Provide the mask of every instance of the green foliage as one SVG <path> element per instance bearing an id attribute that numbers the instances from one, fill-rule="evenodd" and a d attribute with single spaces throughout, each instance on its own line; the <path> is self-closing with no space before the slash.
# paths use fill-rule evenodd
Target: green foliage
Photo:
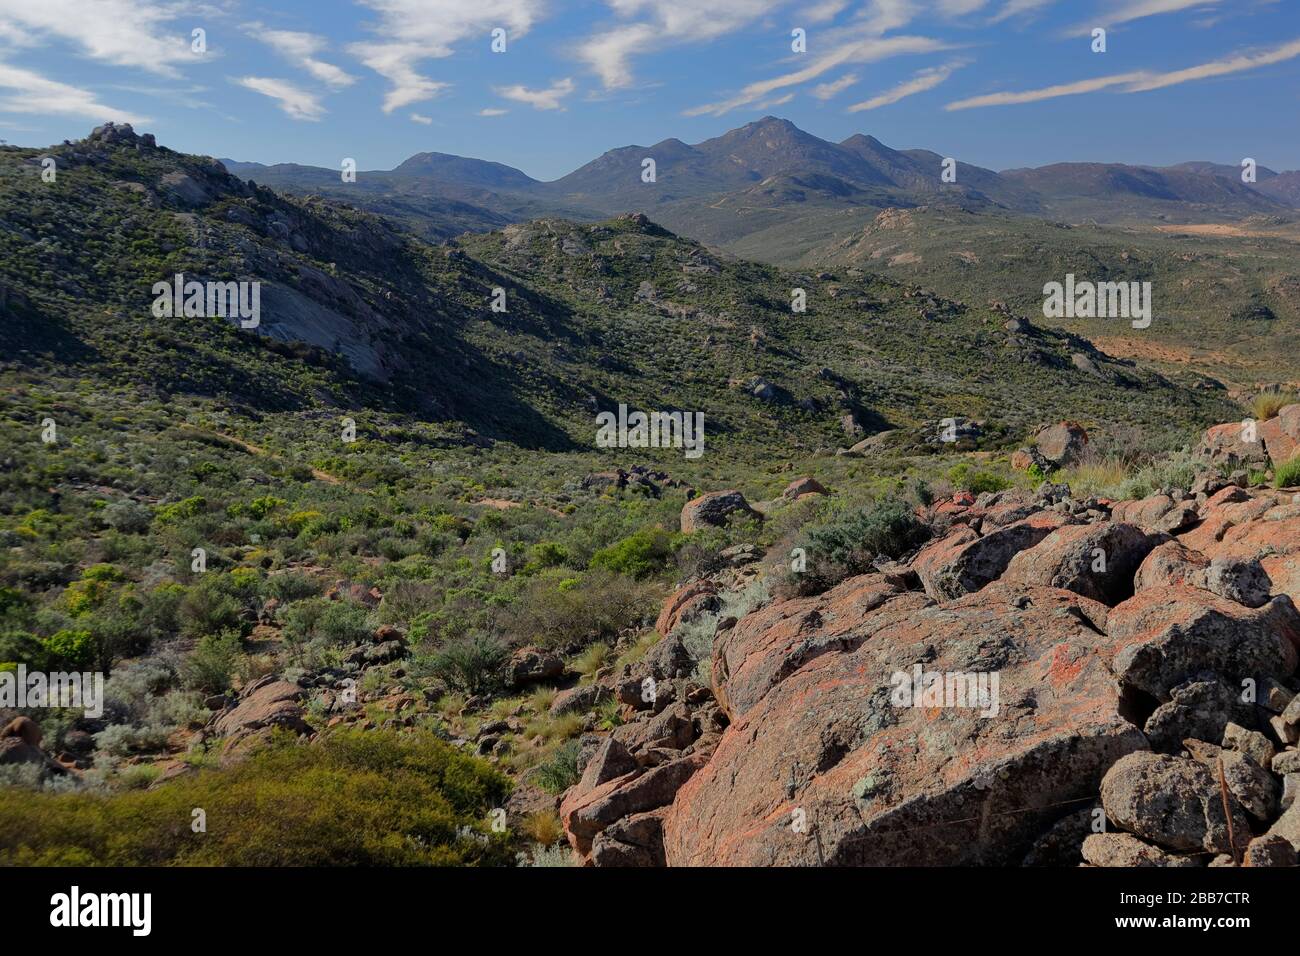
<path id="1" fill-rule="evenodd" d="M 172 524 L 201 514 L 206 510 L 207 502 L 203 496 L 194 496 L 169 505 L 161 506 L 156 513 L 157 519 L 164 524 Z"/>
<path id="2" fill-rule="evenodd" d="M 973 494 L 999 491 L 1011 487 L 1012 482 L 1001 476 L 985 470 L 977 468 L 969 462 L 961 462 L 950 469 L 947 474 L 948 480 L 957 487 Z M 1038 467 L 1034 465 L 1031 469 Z"/>
<path id="3" fill-rule="evenodd" d="M 62 669 L 80 670 L 89 667 L 95 663 L 98 649 L 93 634 L 88 630 L 62 629 L 41 642 L 43 649 L 52 661 Z"/>
<path id="4" fill-rule="evenodd" d="M 530 781 L 550 794 L 559 794 L 577 782 L 581 776 L 578 769 L 578 761 L 582 746 L 578 740 L 569 740 L 557 747 L 549 757 L 532 770 L 529 776 Z"/>
<path id="5" fill-rule="evenodd" d="M 589 567 L 637 577 L 645 577 L 666 567 L 672 556 L 672 536 L 663 528 L 651 528 L 639 531 L 616 543 L 596 552 L 591 559 Z"/>
<path id="6" fill-rule="evenodd" d="M 1300 486 L 1300 456 L 1296 456 L 1276 467 L 1275 472 L 1275 485 L 1279 488 L 1287 488 Z"/>
<path id="7" fill-rule="evenodd" d="M 890 498 L 841 514 L 829 523 L 813 526 L 805 530 L 804 545 L 807 556 L 807 569 L 801 573 L 791 572 L 783 582 L 783 590 L 804 594 L 817 593 L 851 576 L 869 571 L 877 558 L 898 559 L 927 540 L 930 530 L 901 499 Z"/>
<path id="8" fill-rule="evenodd" d="M 415 865 L 509 865 L 513 858 L 508 834 L 494 834 L 485 823 L 492 809 L 503 804 L 509 781 L 482 761 L 460 753 L 424 731 L 404 735 L 378 731 L 337 733 L 310 747 L 284 737 L 233 768 L 201 770 L 151 790 L 134 790 L 109 796 L 96 793 L 49 794 L 10 790 L 0 802 L 0 865 L 382 866 Z M 189 825 L 195 806 L 206 810 L 207 833 L 193 833 Z"/>
<path id="9" fill-rule="evenodd" d="M 228 630 L 217 634 L 209 634 L 201 638 L 185 662 L 183 669 L 183 677 L 186 687 L 208 694 L 220 693 L 230 688 L 232 677 L 243 654 L 242 642 L 238 631 Z"/>
<path id="10" fill-rule="evenodd" d="M 498 638 L 484 634 L 473 634 L 447 642 L 429 657 L 427 666 L 431 674 L 441 679 L 450 687 L 470 695 L 478 694 L 498 685 L 500 677 L 500 670 L 509 655 L 508 649 Z"/>

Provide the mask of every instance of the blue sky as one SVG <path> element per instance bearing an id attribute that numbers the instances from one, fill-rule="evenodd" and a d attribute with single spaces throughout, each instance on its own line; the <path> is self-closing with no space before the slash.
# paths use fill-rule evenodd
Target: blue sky
<path id="1" fill-rule="evenodd" d="M 299 162 L 336 168 L 343 157 L 356 157 L 360 169 L 390 168 L 417 151 L 440 151 L 501 161 L 542 179 L 557 178 L 610 148 L 676 137 L 694 143 L 772 113 L 832 141 L 864 131 L 895 147 L 923 147 L 996 169 L 1071 160 L 1163 164 L 1199 158 L 1236 164 L 1245 155 L 1277 170 L 1300 168 L 1300 0 L 675 0 L 229 0 L 0 0 L 0 139 L 35 147 L 82 136 L 105 119 L 129 120 L 175 150 L 265 162 Z M 1106 28 L 1106 52 L 1093 52 L 1091 30 Z M 806 53 L 791 50 L 795 28 L 806 30 Z M 492 52 L 492 31 L 505 30 L 505 52 Z M 195 28 L 205 30 L 206 50 L 193 50 Z"/>

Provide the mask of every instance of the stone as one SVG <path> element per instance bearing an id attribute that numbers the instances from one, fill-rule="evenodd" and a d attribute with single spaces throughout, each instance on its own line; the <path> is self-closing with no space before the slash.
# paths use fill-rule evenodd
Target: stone
<path id="1" fill-rule="evenodd" d="M 590 860 L 592 866 L 605 867 L 662 867 L 666 865 L 664 853 L 662 823 L 666 810 L 662 808 L 628 816 L 615 822 L 597 834 L 593 839 Z"/>
<path id="2" fill-rule="evenodd" d="M 1237 751 L 1252 759 L 1259 766 L 1266 769 L 1271 766 L 1276 752 L 1273 743 L 1262 733 L 1248 729 L 1234 722 L 1228 722 L 1225 727 L 1222 738 L 1223 747 Z"/>
<path id="3" fill-rule="evenodd" d="M 853 619 L 846 621 L 797 599 L 763 609 L 770 628 L 748 627 L 744 618 L 732 632 L 750 645 L 725 648 L 729 668 L 714 667 L 715 692 L 732 719 L 707 766 L 683 786 L 664 820 L 665 848 L 668 865 L 968 865 L 1017 863 L 1067 802 L 1094 795 L 1101 776 L 1121 755 L 1147 746 L 1141 732 L 1122 716 L 1113 681 L 1098 651 L 1104 641 L 1092 619 L 1104 621 L 1106 607 L 1064 590 L 995 584 L 946 605 L 907 607 L 869 574 L 832 597 Z M 978 708 L 909 706 L 895 702 L 917 665 L 930 672 L 959 675 L 995 671 L 999 674 L 998 717 L 981 716 Z M 792 827 L 800 810 L 809 828 L 801 833 Z M 875 610 L 857 610 L 859 600 Z"/>
<path id="4" fill-rule="evenodd" d="M 1058 514 L 1041 513 L 981 536 L 964 525 L 941 541 L 924 548 L 912 562 L 912 568 L 920 579 L 927 594 L 936 601 L 953 600 L 967 593 L 977 591 L 999 578 L 1017 554 L 1036 545 L 1065 522 Z"/>
<path id="5" fill-rule="evenodd" d="M 1293 867 L 1297 865 L 1297 852 L 1290 842 L 1279 834 L 1273 834 L 1254 838 L 1248 845 L 1244 855 L 1243 867 Z"/>
<path id="6" fill-rule="evenodd" d="M 533 647 L 526 647 L 515 650 L 506 666 L 506 675 L 508 687 L 517 688 L 540 682 L 555 680 L 565 674 L 565 665 L 562 659 L 556 654 Z"/>
<path id="7" fill-rule="evenodd" d="M 805 495 L 825 495 L 829 493 L 813 476 L 804 476 L 789 483 L 782 493 L 782 498 L 786 500 L 796 500 Z"/>
<path id="8" fill-rule="evenodd" d="M 1207 769 L 1192 759 L 1140 751 L 1125 755 L 1107 771 L 1101 783 L 1102 803 L 1108 819 L 1115 825 L 1173 852 L 1233 852 L 1228 837 L 1228 820 L 1225 816 L 1220 787 Z M 1229 798 L 1233 833 L 1242 850 L 1251 835 L 1246 817 Z"/>
<path id="9" fill-rule="evenodd" d="M 1252 609 L 1183 585 L 1144 589 L 1109 611 L 1107 630 L 1113 655 L 1112 668 L 1122 682 L 1167 702 L 1172 688 L 1206 670 L 1214 671 L 1231 683 L 1238 683 L 1242 677 L 1288 677 L 1296 668 L 1297 656 L 1294 642 L 1300 639 L 1300 616 L 1288 596 L 1276 597 L 1262 608 Z"/>
<path id="10" fill-rule="evenodd" d="M 681 532 L 692 533 L 705 526 L 722 527 L 735 517 L 762 521 L 762 516 L 752 508 L 741 493 L 733 489 L 703 494 L 687 502 L 681 513 Z"/>
<path id="11" fill-rule="evenodd" d="M 1170 689 L 1170 700 L 1158 707 L 1148 719 L 1143 728 L 1154 750 L 1176 751 L 1183 740 L 1189 737 L 1209 741 L 1223 740 L 1226 727 L 1236 721 L 1250 721 L 1253 716 L 1253 706 L 1242 702 L 1238 690 L 1228 685 L 1213 674 L 1205 674 L 1180 684 Z"/>
<path id="12" fill-rule="evenodd" d="M 584 787 L 581 783 L 570 790 L 561 804 L 561 817 L 571 844 L 580 854 L 590 853 L 595 835 L 622 818 L 669 805 L 681 787 L 703 766 L 707 758 L 699 754 L 693 754 L 643 771 L 639 769 L 607 781 L 593 788 Z"/>
<path id="13" fill-rule="evenodd" d="M 702 579 L 685 584 L 666 599 L 656 621 L 655 630 L 662 636 L 667 636 L 680 624 L 694 619 L 704 614 L 715 612 L 722 606 L 717 591 L 717 587 L 712 581 Z"/>
<path id="14" fill-rule="evenodd" d="M 241 739 L 260 731 L 275 727 L 282 728 L 299 735 L 309 735 L 315 732 L 304 718 L 301 702 L 305 691 L 297 684 L 268 675 L 246 689 L 234 707 L 216 716 L 212 724 L 213 729 L 218 737 Z"/>
<path id="15" fill-rule="evenodd" d="M 1202 862 L 1194 857 L 1173 855 L 1128 833 L 1108 832 L 1088 835 L 1082 845 L 1082 857 L 1089 865 L 1103 867 L 1198 867 Z"/>
<path id="16" fill-rule="evenodd" d="M 1086 430 L 1077 423 L 1067 421 L 1048 426 L 1040 430 L 1035 437 L 1035 446 L 1038 452 L 1054 466 L 1058 468 L 1067 467 L 1078 462 L 1082 456 L 1089 439 Z"/>
<path id="17" fill-rule="evenodd" d="M 1089 525 L 1069 525 L 1052 530 L 1041 542 L 1015 555 L 1000 578 L 1004 582 L 1066 589 L 1109 605 L 1114 605 L 1132 595 L 1134 575 L 1153 548 L 1167 540 L 1166 535 L 1149 533 L 1133 524 L 1103 522 Z"/>

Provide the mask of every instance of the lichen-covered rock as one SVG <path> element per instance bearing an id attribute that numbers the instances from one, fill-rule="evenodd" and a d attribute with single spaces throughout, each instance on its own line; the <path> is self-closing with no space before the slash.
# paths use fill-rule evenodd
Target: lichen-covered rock
<path id="1" fill-rule="evenodd" d="M 1251 609 L 1192 587 L 1174 586 L 1144 589 L 1110 611 L 1107 628 L 1113 654 L 1112 668 L 1122 682 L 1167 702 L 1172 688 L 1206 670 L 1220 674 L 1231 683 L 1246 677 L 1288 677 L 1297 665 L 1296 641 L 1300 641 L 1300 616 L 1288 596 L 1277 597 L 1260 609 Z"/>
<path id="2" fill-rule="evenodd" d="M 1102 804 L 1110 823 L 1173 852 L 1232 852 L 1220 786 L 1207 769 L 1194 760 L 1143 751 L 1128 754 L 1107 771 L 1101 783 Z M 1243 850 L 1250 837 L 1249 823 L 1233 798 L 1229 796 L 1233 836 L 1238 842 L 1238 850 Z"/>
<path id="3" fill-rule="evenodd" d="M 703 494 L 687 502 L 681 513 L 681 532 L 691 533 L 705 526 L 723 526 L 734 517 L 749 518 L 761 521 L 763 516 L 750 506 L 743 494 L 734 489 Z"/>
<path id="4" fill-rule="evenodd" d="M 994 585 L 946 605 L 900 609 L 887 590 L 876 581 L 856 584 L 863 601 L 876 606 L 844 631 L 841 618 L 798 602 L 766 609 L 768 628 L 736 626 L 750 649 L 730 647 L 726 658 L 744 663 L 716 679 L 734 718 L 708 765 L 683 786 L 665 820 L 665 849 L 669 865 L 956 865 L 1018 862 L 1036 837 L 1060 814 L 1060 803 L 1093 795 L 1103 773 L 1119 756 L 1147 746 L 1141 732 L 1124 718 L 1103 655 L 1106 607 L 1064 590 Z M 998 674 L 996 715 L 988 708 L 904 705 L 900 691 L 918 666 L 925 672 L 959 676 Z M 821 651 L 786 663 L 794 648 L 820 647 Z M 853 608 L 852 588 L 834 599 L 846 609 Z M 857 640 L 864 626 L 871 637 Z"/>

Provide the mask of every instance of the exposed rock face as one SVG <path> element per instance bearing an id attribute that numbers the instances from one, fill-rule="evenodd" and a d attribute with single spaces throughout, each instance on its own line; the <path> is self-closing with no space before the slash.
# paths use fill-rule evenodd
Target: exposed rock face
<path id="1" fill-rule="evenodd" d="M 1225 815 L 1220 787 L 1208 770 L 1193 760 L 1148 752 L 1135 752 L 1118 761 L 1106 774 L 1101 785 L 1102 802 L 1108 819 L 1114 824 L 1166 849 L 1176 852 L 1231 852 L 1228 819 Z M 1232 830 L 1240 851 L 1244 849 L 1250 834 L 1249 823 L 1233 801 L 1228 806 L 1233 811 Z"/>
<path id="2" fill-rule="evenodd" d="M 722 526 L 735 515 L 761 520 L 761 515 L 751 507 L 740 491 L 728 490 L 703 494 L 687 502 L 681 513 L 681 530 L 685 533 L 691 533 L 704 526 Z"/>
<path id="3" fill-rule="evenodd" d="M 1131 595 L 1135 571 L 1153 548 L 1167 539 L 1166 535 L 1149 533 L 1135 525 L 1118 523 L 1063 526 L 1052 532 L 1039 544 L 1015 555 L 1001 579 L 1009 583 L 1062 588 L 1110 605 L 1116 604 Z"/>
<path id="4" fill-rule="evenodd" d="M 1275 417 L 1260 423 L 1258 427 L 1258 434 L 1272 462 L 1275 467 L 1290 460 L 1300 452 L 1300 404 L 1292 404 L 1282 408 Z"/>
<path id="5" fill-rule="evenodd" d="M 924 549 L 913 562 L 913 568 L 920 578 L 927 594 L 935 600 L 954 600 L 967 593 L 975 592 L 1000 577 L 1017 554 L 1036 545 L 1064 523 L 1064 519 L 1055 513 L 1041 513 L 980 536 L 966 526 L 961 526 L 946 538 Z"/>
<path id="6" fill-rule="evenodd" d="M 1253 441 L 1249 429 L 1244 422 L 1231 422 L 1211 427 L 1205 432 L 1197 452 L 1198 457 L 1232 468 L 1241 467 L 1260 467 L 1269 465 L 1269 457 L 1256 429 Z"/>
<path id="7" fill-rule="evenodd" d="M 1300 615 L 1291 597 L 1300 582 L 1300 507 L 1286 494 L 1239 487 L 1209 474 L 1186 489 L 1134 502 L 1076 501 L 1066 486 L 1046 483 L 1036 492 L 960 493 L 916 512 L 941 534 L 909 559 L 848 580 L 819 595 L 774 601 L 718 628 L 711 653 L 712 692 L 693 682 L 694 662 L 674 628 L 695 609 L 712 611 L 720 597 L 707 581 L 687 584 L 667 601 L 660 616 L 662 641 L 615 685 L 633 723 L 618 728 L 561 805 L 571 844 L 594 865 L 889 865 L 1292 866 L 1300 837 L 1300 697 L 1294 691 L 1300 648 Z M 658 680 L 660 699 L 643 703 L 639 680 Z M 1099 801 L 1111 828 L 1098 834 L 1092 801 Z"/>
<path id="8" fill-rule="evenodd" d="M 1035 438 L 1035 445 L 1038 452 L 1054 467 L 1066 467 L 1077 462 L 1082 455 L 1088 442 L 1087 431 L 1076 422 L 1061 422 L 1041 429 Z"/>
<path id="9" fill-rule="evenodd" d="M 1288 597 L 1277 597 L 1261 609 L 1252 609 L 1192 588 L 1177 586 L 1143 590 L 1111 611 L 1107 628 L 1114 656 L 1112 668 L 1123 683 L 1146 692 L 1161 701 L 1169 701 L 1171 688 L 1208 669 L 1235 681 L 1247 677 L 1288 677 L 1297 665 L 1296 641 L 1300 641 L 1300 616 Z"/>
<path id="10" fill-rule="evenodd" d="M 1193 857 L 1173 855 L 1128 833 L 1111 832 L 1088 835 L 1082 845 L 1082 858 L 1091 866 L 1110 867 L 1196 867 L 1202 865 L 1202 861 Z"/>
<path id="11" fill-rule="evenodd" d="M 803 637 L 824 649 L 801 663 L 782 664 L 790 642 L 747 628 L 754 650 L 744 669 L 774 676 L 729 686 L 736 675 L 714 677 L 734 719 L 708 766 L 685 784 L 664 821 L 666 856 L 669 865 L 935 865 L 1007 862 L 1021 859 L 1033 837 L 1060 814 L 1057 804 L 1094 793 L 1102 774 L 1119 756 L 1147 746 L 1139 730 L 1119 715 L 1119 701 L 1102 655 L 1105 607 L 1064 590 L 995 585 L 947 605 L 900 610 L 886 600 L 874 613 L 890 619 L 864 640 L 833 647 L 831 608 L 816 613 L 830 623 L 806 623 Z M 974 708 L 900 706 L 892 700 L 894 673 L 912 674 L 916 664 L 933 673 L 999 672 L 998 718 L 983 716 Z M 867 602 L 878 601 L 878 582 L 858 583 Z M 773 631 L 792 619 L 774 611 Z"/>
<path id="12" fill-rule="evenodd" d="M 709 580 L 700 580 L 683 585 L 666 600 L 656 622 L 655 629 L 660 635 L 667 636 L 681 623 L 691 620 L 700 615 L 717 610 L 721 605 L 717 592 L 717 586 Z"/>
<path id="13" fill-rule="evenodd" d="M 297 684 L 269 676 L 256 682 L 247 689 L 237 705 L 215 717 L 212 726 L 217 736 L 236 742 L 262 731 L 277 727 L 283 728 L 297 734 L 315 733 L 304 718 L 301 703 L 305 691 Z"/>

